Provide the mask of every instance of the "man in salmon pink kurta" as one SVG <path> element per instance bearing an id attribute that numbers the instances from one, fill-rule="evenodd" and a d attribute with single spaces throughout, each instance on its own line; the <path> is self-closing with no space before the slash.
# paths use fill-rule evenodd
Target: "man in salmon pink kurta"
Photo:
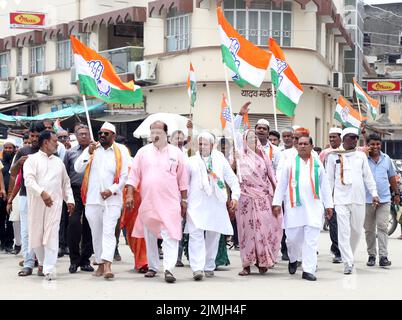
<path id="1" fill-rule="evenodd" d="M 161 121 L 157 121 L 150 126 L 152 143 L 141 148 L 136 155 L 127 182 L 128 187 L 127 202 L 127 207 L 133 207 L 134 201 L 134 189 L 140 190 L 141 202 L 138 212 L 138 216 L 132 236 L 145 238 L 149 270 L 144 277 L 154 277 L 159 267 L 159 257 L 157 243 L 158 238 L 164 239 L 162 244 L 164 254 L 163 265 L 166 282 L 175 282 L 175 278 L 172 273 L 175 266 L 178 254 L 178 244 L 182 237 L 181 220 L 187 209 L 187 172 L 185 167 L 183 154 L 180 149 L 167 143 L 167 125 Z"/>

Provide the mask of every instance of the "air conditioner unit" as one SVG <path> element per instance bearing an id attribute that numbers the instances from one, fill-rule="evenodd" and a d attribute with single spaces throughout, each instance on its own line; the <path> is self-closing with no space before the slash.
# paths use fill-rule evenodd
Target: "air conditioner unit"
<path id="1" fill-rule="evenodd" d="M 34 88 L 34 92 L 38 93 L 47 94 L 51 94 L 52 90 L 51 85 L 51 80 L 49 76 L 37 76 L 39 77 L 35 77 L 33 81 L 35 82 L 33 84 Z"/>
<path id="2" fill-rule="evenodd" d="M 78 81 L 78 75 L 76 71 L 76 68 L 74 67 L 71 68 L 71 73 L 70 84 L 76 84 Z"/>
<path id="3" fill-rule="evenodd" d="M 23 95 L 29 95 L 30 93 L 30 81 L 28 77 L 24 76 L 18 76 L 14 78 L 16 79 L 15 80 L 16 94 Z"/>
<path id="4" fill-rule="evenodd" d="M 9 81 L 0 81 L 0 97 L 3 98 L 8 99 L 10 96 L 10 85 Z"/>
<path id="5" fill-rule="evenodd" d="M 354 89 L 353 84 L 349 83 L 345 83 L 343 87 L 344 93 L 344 97 L 347 98 L 353 98 L 353 91 Z"/>
<path id="6" fill-rule="evenodd" d="M 128 68 L 128 72 L 134 74 L 134 81 L 137 82 L 141 82 L 156 83 L 156 67 L 157 63 L 156 60 L 145 60 L 143 61 L 137 61 L 129 62 Z"/>
<path id="7" fill-rule="evenodd" d="M 332 87 L 337 90 L 342 90 L 343 88 L 343 74 L 340 72 L 333 72 L 332 75 Z"/>

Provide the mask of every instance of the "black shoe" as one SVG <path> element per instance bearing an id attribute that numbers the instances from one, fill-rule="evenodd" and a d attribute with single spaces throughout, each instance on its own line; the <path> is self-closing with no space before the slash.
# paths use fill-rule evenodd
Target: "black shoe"
<path id="1" fill-rule="evenodd" d="M 67 255 L 69 255 L 69 248 L 67 247 L 64 248 L 64 253 Z"/>
<path id="2" fill-rule="evenodd" d="M 282 254 L 282 259 L 281 257 L 282 261 L 289 261 L 289 258 L 287 253 L 286 252 Z"/>
<path id="3" fill-rule="evenodd" d="M 58 251 L 58 257 L 60 258 L 64 256 L 65 252 L 63 248 L 59 248 Z"/>
<path id="4" fill-rule="evenodd" d="M 176 279 L 170 271 L 166 270 L 165 273 L 165 281 L 168 283 L 173 283 L 177 280 Z"/>
<path id="5" fill-rule="evenodd" d="M 89 264 L 85 265 L 80 266 L 81 271 L 89 272 L 93 272 L 94 270 L 94 268 Z"/>
<path id="6" fill-rule="evenodd" d="M 332 261 L 332 263 L 336 264 L 340 264 L 342 261 L 342 260 L 341 256 L 335 256 Z"/>
<path id="7" fill-rule="evenodd" d="M 13 251 L 13 247 L 12 246 L 8 247 L 9 246 L 5 247 L 5 251 L 6 253 L 10 253 L 10 255 Z"/>
<path id="8" fill-rule="evenodd" d="M 114 255 L 114 260 L 116 261 L 120 261 L 122 260 L 118 250 L 116 247 Z"/>
<path id="9" fill-rule="evenodd" d="M 5 249 L 5 245 L 4 244 L 0 244 L 0 251 L 4 251 Z"/>
<path id="10" fill-rule="evenodd" d="M 297 261 L 297 267 L 300 267 L 302 265 L 302 261 Z"/>
<path id="11" fill-rule="evenodd" d="M 317 279 L 313 274 L 305 272 L 302 273 L 302 278 L 310 281 L 316 281 Z"/>
<path id="12" fill-rule="evenodd" d="M 384 267 L 391 266 L 391 261 L 389 261 L 387 257 L 380 257 L 379 265 L 380 267 Z"/>
<path id="13" fill-rule="evenodd" d="M 298 264 L 296 260 L 295 262 L 291 263 L 290 261 L 288 264 L 288 270 L 290 274 L 295 274 L 296 270 L 297 272 Z"/>
<path id="14" fill-rule="evenodd" d="M 19 246 L 15 245 L 14 248 L 11 253 L 16 255 L 20 253 L 19 252 L 21 251 L 21 246 Z"/>
<path id="15" fill-rule="evenodd" d="M 369 256 L 368 261 L 366 264 L 368 266 L 374 266 L 376 261 L 376 257 L 374 256 Z"/>
<path id="16" fill-rule="evenodd" d="M 76 273 L 78 268 L 78 265 L 74 264 L 71 264 L 69 268 L 69 272 L 72 273 Z"/>

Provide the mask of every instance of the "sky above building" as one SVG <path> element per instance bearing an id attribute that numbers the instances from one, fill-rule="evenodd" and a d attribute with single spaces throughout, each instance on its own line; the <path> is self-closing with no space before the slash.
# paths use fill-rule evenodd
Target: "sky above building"
<path id="1" fill-rule="evenodd" d="M 395 3 L 402 3 L 402 0 L 365 0 L 363 1 L 367 4 L 378 4 Z"/>

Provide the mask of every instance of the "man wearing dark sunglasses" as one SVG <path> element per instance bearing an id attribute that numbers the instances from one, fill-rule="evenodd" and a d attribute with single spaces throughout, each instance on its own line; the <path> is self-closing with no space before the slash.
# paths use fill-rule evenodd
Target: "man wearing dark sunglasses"
<path id="1" fill-rule="evenodd" d="M 130 158 L 127 148 L 123 145 L 116 143 L 115 140 L 116 130 L 113 124 L 105 122 L 98 133 L 99 143 L 91 142 L 89 146 L 85 149 L 74 164 L 74 168 L 77 173 L 85 172 L 82 184 L 81 193 L 83 204 L 85 204 L 85 213 L 91 229 L 94 253 L 96 262 L 98 266 L 95 276 L 104 276 L 105 279 L 112 279 L 114 275 L 111 270 L 111 266 L 113 259 L 116 245 L 115 228 L 120 215 L 123 201 L 122 196 L 122 192 L 126 182 L 128 171 L 128 162 Z"/>

